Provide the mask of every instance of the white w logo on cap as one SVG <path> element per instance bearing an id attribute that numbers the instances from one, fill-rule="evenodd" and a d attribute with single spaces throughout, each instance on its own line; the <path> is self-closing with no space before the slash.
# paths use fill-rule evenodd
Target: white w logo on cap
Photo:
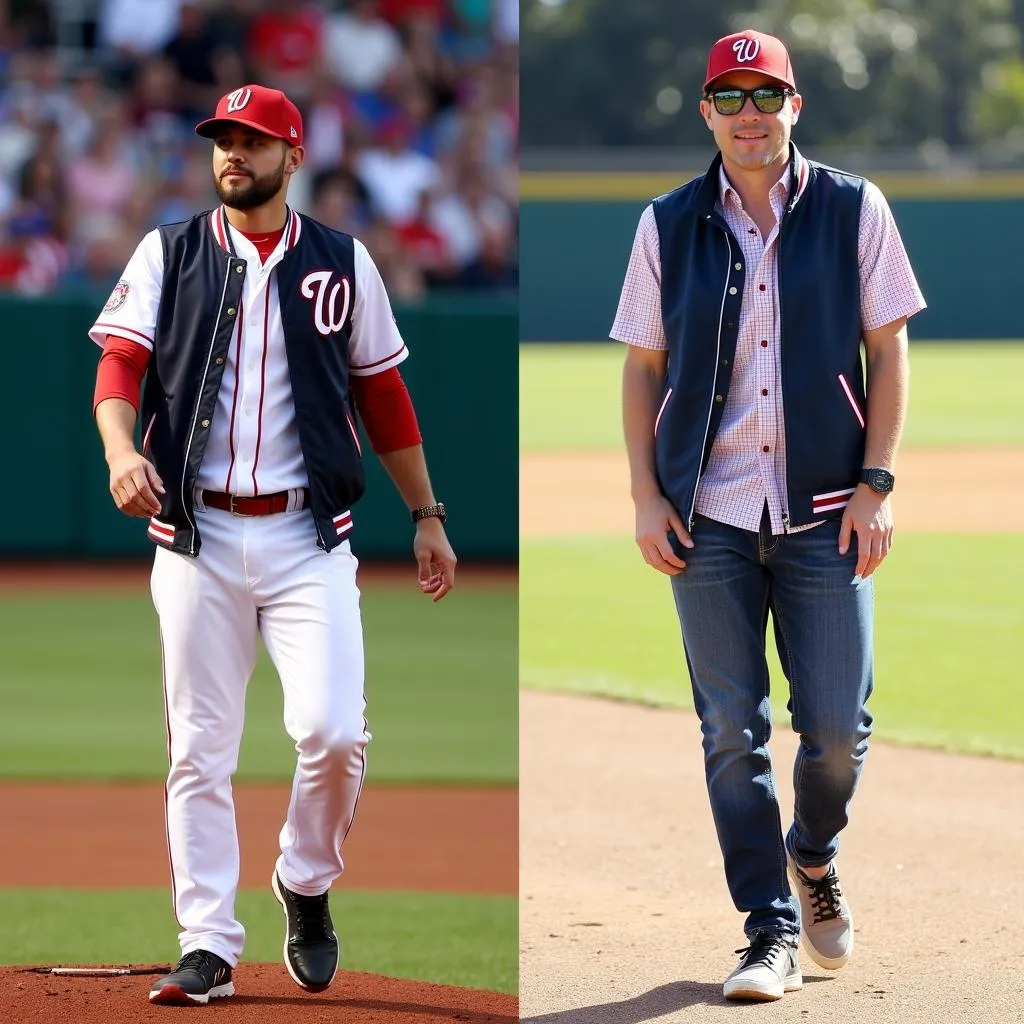
<path id="1" fill-rule="evenodd" d="M 746 38 L 748 39 L 740 39 L 735 41 L 732 48 L 736 55 L 737 59 L 740 63 L 750 62 L 756 59 L 759 53 L 761 44 L 759 40 Z"/>
<path id="2" fill-rule="evenodd" d="M 240 88 L 228 94 L 227 112 L 231 113 L 239 111 L 245 108 L 252 98 L 252 90 L 249 88 Z"/>

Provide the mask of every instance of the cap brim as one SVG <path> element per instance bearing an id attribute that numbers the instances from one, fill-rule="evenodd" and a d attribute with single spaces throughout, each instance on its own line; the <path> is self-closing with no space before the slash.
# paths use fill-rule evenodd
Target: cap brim
<path id="1" fill-rule="evenodd" d="M 291 145 L 298 145 L 295 141 L 283 135 L 269 130 L 261 124 L 242 118 L 211 118 L 201 122 L 194 127 L 197 135 L 211 139 L 215 138 L 227 128 L 231 126 L 241 125 L 273 138 L 277 138 L 287 142 Z"/>
<path id="2" fill-rule="evenodd" d="M 750 67 L 749 64 L 744 65 L 738 64 L 735 66 L 724 70 L 720 72 L 713 78 L 708 80 L 705 84 L 703 90 L 705 92 L 716 82 L 726 75 L 736 72 L 752 72 L 763 75 L 764 77 L 785 87 L 795 89 L 795 84 L 784 79 L 769 74 L 757 68 Z"/>

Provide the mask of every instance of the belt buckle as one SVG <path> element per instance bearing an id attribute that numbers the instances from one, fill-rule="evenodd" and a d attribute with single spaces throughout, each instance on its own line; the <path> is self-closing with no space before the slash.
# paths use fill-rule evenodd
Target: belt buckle
<path id="1" fill-rule="evenodd" d="M 230 514 L 240 517 L 253 517 L 254 513 L 246 513 L 237 510 L 236 505 L 237 495 L 229 495 L 229 510 Z"/>

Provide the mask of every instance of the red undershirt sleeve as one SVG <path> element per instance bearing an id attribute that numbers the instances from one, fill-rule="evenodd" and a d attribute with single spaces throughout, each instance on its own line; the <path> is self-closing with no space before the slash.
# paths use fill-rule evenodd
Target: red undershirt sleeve
<path id="1" fill-rule="evenodd" d="M 422 442 L 412 401 L 397 366 L 379 373 L 365 376 L 350 375 L 350 383 L 356 408 L 362 420 L 373 450 L 379 454 L 414 446 Z"/>
<path id="2" fill-rule="evenodd" d="M 137 342 L 115 335 L 108 334 L 98 365 L 94 395 L 93 414 L 100 403 L 108 398 L 121 398 L 130 403 L 138 413 L 140 402 L 141 386 L 150 358 L 149 350 Z"/>

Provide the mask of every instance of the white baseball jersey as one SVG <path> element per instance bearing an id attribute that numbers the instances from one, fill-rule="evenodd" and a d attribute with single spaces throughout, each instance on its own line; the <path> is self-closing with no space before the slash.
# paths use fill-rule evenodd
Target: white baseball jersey
<path id="1" fill-rule="evenodd" d="M 301 219 L 292 211 L 279 245 L 262 266 L 255 245 L 229 224 L 222 207 L 210 214 L 212 227 L 222 240 L 229 231 L 237 254 L 248 262 L 236 331 L 228 354 L 206 451 L 197 479 L 198 487 L 245 497 L 306 487 L 307 481 L 295 419 L 274 270 L 288 249 L 294 247 L 301 233 Z M 369 376 L 400 364 L 408 355 L 379 272 L 363 244 L 355 239 L 355 289 L 350 346 L 350 373 Z M 90 331 L 90 337 L 101 347 L 108 333 L 128 338 L 152 351 L 163 276 L 163 248 L 158 230 L 146 234 L 128 263 L 118 287 Z"/>

